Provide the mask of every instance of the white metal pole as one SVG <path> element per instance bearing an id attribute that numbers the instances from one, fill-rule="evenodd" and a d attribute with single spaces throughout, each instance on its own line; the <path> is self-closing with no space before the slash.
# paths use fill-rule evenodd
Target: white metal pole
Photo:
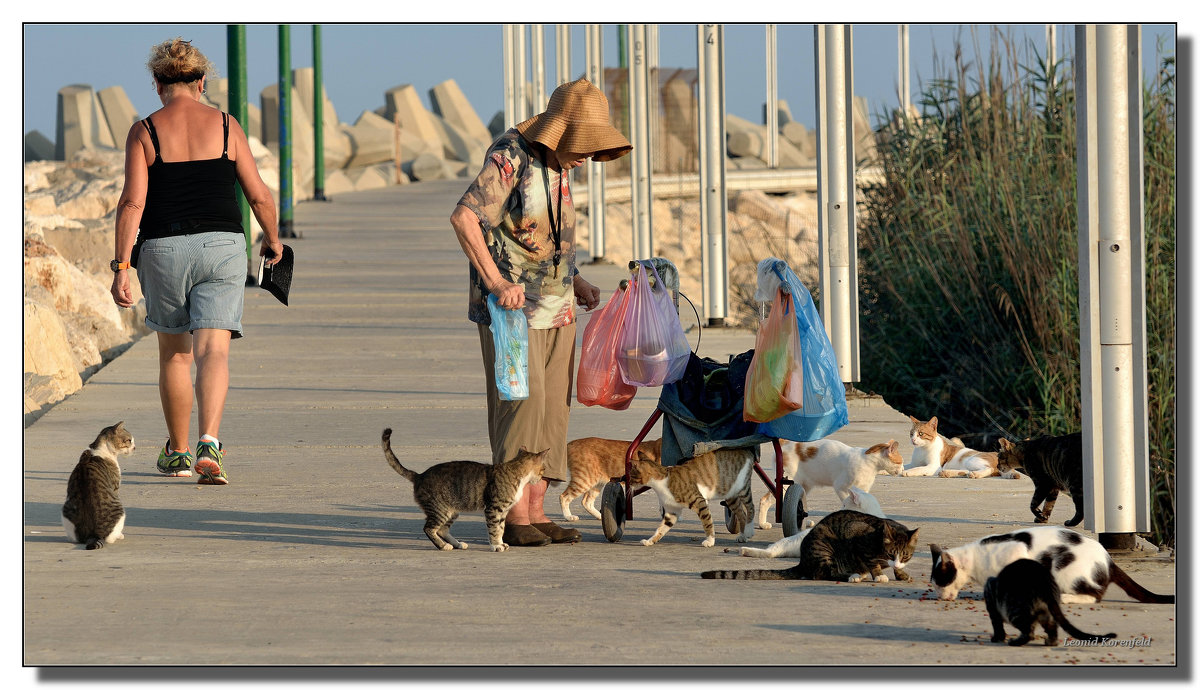
<path id="1" fill-rule="evenodd" d="M 1046 63 L 1048 67 L 1055 65 L 1057 58 L 1057 28 L 1055 24 L 1047 24 L 1045 28 L 1046 37 L 1045 39 Z"/>
<path id="2" fill-rule="evenodd" d="M 822 319 L 831 341 L 843 382 L 859 381 L 858 350 L 856 245 L 854 213 L 854 160 L 852 126 L 852 33 L 849 25 L 816 25 L 815 30 L 817 110 L 818 174 L 818 225 L 821 297 L 820 306 Z"/>
<path id="3" fill-rule="evenodd" d="M 515 94 L 515 84 L 516 80 L 515 71 L 515 47 L 514 24 L 502 24 L 502 41 L 504 88 L 504 125 L 506 131 L 518 123 Z"/>
<path id="4" fill-rule="evenodd" d="M 605 172 L 602 163 L 589 159 L 587 164 L 588 176 L 588 206 L 590 238 L 593 261 L 603 260 L 605 256 L 605 204 L 604 200 Z M 604 72 L 602 52 L 603 37 L 602 24 L 588 24 L 586 28 L 586 42 L 585 49 L 587 58 L 586 75 L 589 81 L 604 92 Z"/>
<path id="5" fill-rule="evenodd" d="M 572 80 L 571 69 L 570 37 L 571 24 L 557 24 L 555 45 L 556 51 L 556 86 Z"/>
<path id="6" fill-rule="evenodd" d="M 649 130 L 647 83 L 646 32 L 644 24 L 629 24 L 628 35 L 630 102 L 630 123 L 632 146 L 631 196 L 633 217 L 632 244 L 635 259 L 645 259 L 653 257 L 651 214 L 651 178 L 649 148 Z"/>
<path id="7" fill-rule="evenodd" d="M 779 135 L 778 114 L 777 38 L 777 24 L 766 24 L 766 85 L 767 89 L 765 121 L 767 132 L 767 139 L 768 167 L 773 169 L 778 167 L 778 139 Z"/>
<path id="8" fill-rule="evenodd" d="M 532 94 L 532 109 L 529 116 L 543 112 L 547 102 L 545 68 L 545 33 L 543 24 L 531 24 L 531 31 Z"/>
<path id="9" fill-rule="evenodd" d="M 901 23 L 898 27 L 898 46 L 899 82 L 898 87 L 902 111 L 907 115 L 911 102 L 910 72 L 909 26 Z"/>
<path id="10" fill-rule="evenodd" d="M 703 290 L 703 308 L 710 326 L 722 326 L 728 311 L 728 278 L 726 232 L 727 193 L 726 188 L 726 152 L 724 90 L 723 25 L 698 25 L 697 35 L 699 78 L 699 143 L 700 169 Z"/>
<path id="11" fill-rule="evenodd" d="M 515 76 L 514 91 L 516 122 L 520 122 L 530 117 L 527 81 L 526 24 L 514 24 L 514 72 Z"/>
<path id="12" fill-rule="evenodd" d="M 1127 549 L 1135 545 L 1135 533 L 1149 531 L 1149 453 L 1147 418 L 1144 222 L 1140 30 L 1136 25 L 1081 25 L 1076 27 L 1077 121 L 1077 190 L 1079 213 L 1082 426 L 1085 497 L 1085 528 L 1094 530 L 1106 548 Z"/>

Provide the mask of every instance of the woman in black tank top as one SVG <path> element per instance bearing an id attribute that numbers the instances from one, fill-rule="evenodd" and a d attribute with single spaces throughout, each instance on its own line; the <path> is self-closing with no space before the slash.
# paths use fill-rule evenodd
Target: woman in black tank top
<path id="1" fill-rule="evenodd" d="M 246 265 L 230 252 L 244 251 L 242 219 L 235 192 L 239 183 L 263 232 L 259 254 L 272 266 L 282 255 L 274 200 L 258 171 L 242 127 L 235 119 L 203 103 L 204 84 L 212 63 L 189 42 L 175 39 L 153 46 L 148 64 L 163 108 L 131 126 L 125 146 L 125 182 L 117 208 L 114 274 L 111 292 L 118 307 L 130 308 L 135 302 L 128 270 L 134 246 L 147 248 L 137 259 L 138 279 L 146 298 L 147 325 L 157 332 L 160 355 L 160 393 L 168 438 L 159 455 L 158 468 L 164 475 L 190 477 L 194 466 L 201 484 L 228 484 L 223 462 L 224 449 L 218 438 L 228 384 L 228 353 L 231 339 L 241 336 L 241 317 Z M 189 427 L 193 396 L 198 404 L 200 437 L 194 457 L 189 448 Z M 196 365 L 195 383 L 190 376 L 193 360 Z"/>

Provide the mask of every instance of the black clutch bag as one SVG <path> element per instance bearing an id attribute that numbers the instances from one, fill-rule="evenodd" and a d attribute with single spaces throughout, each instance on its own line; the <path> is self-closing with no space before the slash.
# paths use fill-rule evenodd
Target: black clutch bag
<path id="1" fill-rule="evenodd" d="M 288 305 L 288 295 L 292 278 L 294 259 L 294 254 L 292 248 L 285 244 L 283 248 L 283 254 L 281 260 L 272 266 L 266 265 L 264 256 L 260 263 L 258 281 L 259 286 L 271 293 L 284 305 Z"/>

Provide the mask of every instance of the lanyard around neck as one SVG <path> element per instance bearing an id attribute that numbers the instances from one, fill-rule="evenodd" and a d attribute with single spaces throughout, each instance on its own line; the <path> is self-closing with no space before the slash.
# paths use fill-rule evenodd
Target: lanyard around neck
<path id="1" fill-rule="evenodd" d="M 543 170 L 548 208 L 547 213 L 551 227 L 551 236 L 554 243 L 554 250 L 553 257 L 555 274 L 557 278 L 561 255 L 562 206 L 562 172 L 560 171 L 556 185 L 558 201 L 557 210 L 557 220 L 555 216 L 555 209 L 550 190 L 549 171 L 548 166 L 544 166 Z"/>

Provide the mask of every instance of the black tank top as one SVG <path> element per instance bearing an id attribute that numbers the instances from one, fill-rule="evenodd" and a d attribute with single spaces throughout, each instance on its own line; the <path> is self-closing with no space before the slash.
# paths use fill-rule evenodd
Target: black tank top
<path id="1" fill-rule="evenodd" d="M 222 157 L 203 160 L 168 162 L 162 160 L 156 131 L 150 117 L 143 120 L 154 146 L 155 159 L 148 169 L 148 184 L 146 200 L 140 227 L 139 240 L 214 231 L 243 232 L 241 212 L 236 199 L 236 162 L 228 158 L 228 113 L 222 113 L 224 128 Z"/>

